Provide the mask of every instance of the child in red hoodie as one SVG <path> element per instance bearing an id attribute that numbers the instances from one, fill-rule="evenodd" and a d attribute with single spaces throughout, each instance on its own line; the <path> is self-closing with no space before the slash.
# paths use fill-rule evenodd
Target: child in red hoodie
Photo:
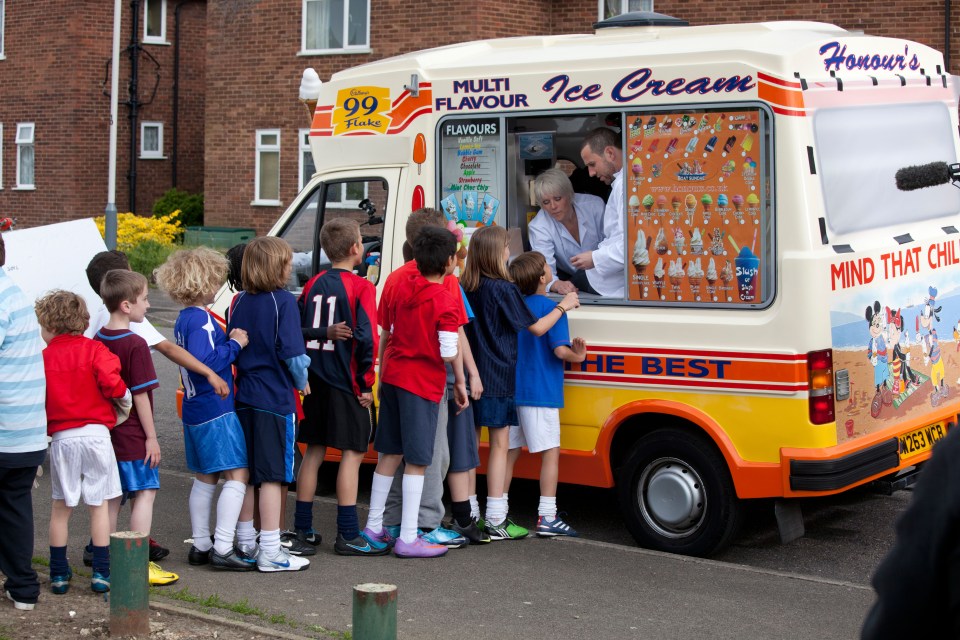
<path id="1" fill-rule="evenodd" d="M 53 500 L 49 534 L 50 552 L 50 578 L 52 593 L 59 594 L 67 593 L 72 575 L 66 556 L 69 517 L 81 498 L 89 506 L 93 547 L 92 591 L 102 593 L 109 591 L 109 524 L 108 501 L 121 495 L 121 486 L 110 434 L 117 421 L 115 403 L 128 413 L 132 403 L 131 395 L 120 376 L 120 360 L 102 344 L 83 336 L 89 321 L 89 314 L 82 298 L 68 291 L 55 290 L 40 298 L 35 305 L 42 336 L 47 345 L 43 353 L 46 382 L 46 406 L 48 433 L 52 438 L 49 457 Z"/>
<path id="2" fill-rule="evenodd" d="M 417 532 L 419 506 L 423 488 L 425 470 L 432 460 L 439 407 L 446 385 L 446 370 L 444 363 L 456 360 L 459 323 L 457 302 L 442 284 L 444 276 L 452 272 L 456 264 L 456 239 L 447 229 L 424 227 L 415 241 L 413 249 L 418 271 L 397 283 L 394 295 L 383 310 L 382 321 L 386 343 L 383 360 L 380 364 L 380 418 L 374 442 L 379 458 L 372 485 L 368 521 L 363 534 L 367 540 L 388 542 L 383 525 L 384 506 L 396 470 L 402 460 L 406 465 L 402 481 L 402 508 L 400 534 L 394 546 L 395 555 L 402 557 L 433 557 L 445 554 L 448 547 L 427 543 Z"/>

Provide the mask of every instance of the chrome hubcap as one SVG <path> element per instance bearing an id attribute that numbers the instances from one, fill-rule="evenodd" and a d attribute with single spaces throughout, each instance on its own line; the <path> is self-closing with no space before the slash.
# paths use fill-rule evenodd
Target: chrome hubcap
<path id="1" fill-rule="evenodd" d="M 639 479 L 638 506 L 647 524 L 661 535 L 670 538 L 681 538 L 694 534 L 703 523 L 706 506 L 706 496 L 701 478 L 694 469 L 681 460 L 674 458 L 660 458 L 651 462 L 643 471 Z"/>

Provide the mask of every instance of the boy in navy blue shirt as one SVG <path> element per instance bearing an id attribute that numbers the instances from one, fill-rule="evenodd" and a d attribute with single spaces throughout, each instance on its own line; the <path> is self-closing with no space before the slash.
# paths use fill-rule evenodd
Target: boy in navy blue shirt
<path id="1" fill-rule="evenodd" d="M 359 468 L 370 441 L 372 431 L 371 406 L 373 402 L 372 389 L 375 379 L 374 360 L 379 344 L 374 326 L 376 315 L 376 290 L 372 283 L 351 272 L 363 259 L 363 246 L 358 223 L 347 217 L 327 221 L 322 227 L 320 237 L 321 247 L 332 262 L 332 268 L 320 272 L 306 284 L 300 297 L 301 325 L 305 333 L 319 332 L 305 344 L 310 361 L 308 379 L 312 392 L 303 402 L 304 418 L 296 441 L 307 445 L 298 475 L 295 532 L 302 541 L 309 542 L 315 534 L 312 525 L 312 510 L 318 471 L 328 446 L 341 450 L 342 456 L 337 479 L 337 533 L 334 551 L 341 555 L 382 555 L 389 552 L 388 544 L 361 535 L 356 508 Z M 326 340 L 327 328 L 344 321 L 352 333 L 352 339 L 344 341 Z"/>
<path id="2" fill-rule="evenodd" d="M 540 479 L 541 495 L 538 510 L 537 535 L 542 537 L 563 536 L 578 536 L 577 532 L 557 516 L 556 496 L 558 479 L 560 436 L 559 409 L 564 406 L 563 386 L 564 362 L 578 363 L 584 361 L 586 354 L 586 343 L 581 337 L 570 340 L 567 318 L 565 314 L 543 335 L 538 337 L 526 330 L 518 333 L 518 352 L 515 402 L 520 425 L 510 426 L 510 439 L 505 490 L 509 490 L 514 465 L 524 445 L 532 453 L 542 453 Z M 526 305 L 535 317 L 540 318 L 556 308 L 556 302 L 545 296 L 547 284 L 551 282 L 553 276 L 544 256 L 538 252 L 527 252 L 517 257 L 509 266 L 510 275 L 525 297 Z"/>

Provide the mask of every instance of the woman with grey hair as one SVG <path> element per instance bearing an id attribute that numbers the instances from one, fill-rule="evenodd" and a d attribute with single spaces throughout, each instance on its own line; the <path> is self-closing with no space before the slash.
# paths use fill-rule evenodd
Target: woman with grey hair
<path id="1" fill-rule="evenodd" d="M 584 272 L 575 268 L 569 259 L 583 252 L 596 250 L 603 237 L 603 219 L 605 204 L 601 198 L 591 195 L 574 193 L 570 180 L 562 170 L 554 168 L 545 171 L 535 178 L 533 189 L 534 196 L 542 208 L 528 225 L 528 236 L 532 250 L 543 253 L 554 277 L 547 287 L 548 292 L 564 294 L 578 290 L 589 293 L 597 293 L 590 285 Z"/>

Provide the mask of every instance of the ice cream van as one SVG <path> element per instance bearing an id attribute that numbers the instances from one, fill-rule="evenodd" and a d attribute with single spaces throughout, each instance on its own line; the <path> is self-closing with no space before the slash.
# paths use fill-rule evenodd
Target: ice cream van
<path id="1" fill-rule="evenodd" d="M 812 21 L 692 26 L 659 14 L 629 14 L 596 24 L 596 33 L 480 41 L 421 51 L 345 70 L 305 91 L 312 123 L 309 135 L 316 173 L 269 233 L 288 239 L 296 252 L 293 291 L 324 265 L 317 239 L 324 221 L 344 215 L 360 220 L 367 256 L 359 272 L 379 285 L 403 262 L 404 222 L 410 211 L 425 206 L 438 207 L 467 231 L 494 223 L 510 230 L 513 254 L 529 249 L 527 224 L 539 210 L 530 183 L 543 170 L 557 166 L 572 176 L 577 191 L 596 188 L 585 174 L 579 150 L 587 132 L 605 126 L 621 137 L 623 172 L 623 296 L 581 296 L 581 307 L 570 314 L 570 330 L 590 345 L 586 362 L 566 368 L 560 481 L 618 490 L 624 522 L 640 545 L 683 554 L 709 555 L 731 541 L 745 500 L 773 498 L 784 536 L 803 529 L 796 498 L 834 494 L 878 479 L 893 487 L 906 484 L 960 414 L 960 190 L 949 183 L 958 177 L 957 79 L 946 74 L 941 53 L 915 42 L 867 35 Z M 935 178 L 901 191 L 895 178 L 899 169 L 938 162 Z M 516 475 L 536 478 L 537 460 L 523 457 Z"/>

